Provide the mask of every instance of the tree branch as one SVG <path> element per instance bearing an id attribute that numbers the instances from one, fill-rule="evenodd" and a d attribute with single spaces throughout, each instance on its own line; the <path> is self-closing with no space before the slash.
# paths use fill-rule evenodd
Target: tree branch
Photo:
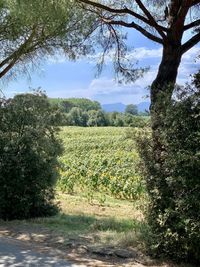
<path id="1" fill-rule="evenodd" d="M 158 43 L 162 44 L 164 43 L 162 39 L 150 33 L 142 27 L 135 23 L 134 22 L 128 23 L 120 20 L 118 21 L 110 20 L 112 21 L 107 21 L 106 23 L 113 25 L 119 25 L 129 28 L 133 28 L 137 30 L 143 34 L 143 35 L 149 39 Z"/>
<path id="2" fill-rule="evenodd" d="M 30 35 L 24 42 L 24 43 L 21 44 L 18 49 L 5 59 L 1 62 L 0 63 L 0 68 L 1 68 L 5 65 L 9 63 L 11 59 L 12 60 L 18 58 L 22 55 L 24 50 L 29 43 L 31 42 L 34 37 L 36 33 L 36 25 L 35 25 L 32 30 L 31 34 Z"/>
<path id="3" fill-rule="evenodd" d="M 193 0 L 192 6 L 199 4 L 200 4 L 200 0 Z"/>
<path id="4" fill-rule="evenodd" d="M 17 61 L 17 59 L 13 59 L 6 67 L 4 70 L 0 72 L 0 79 L 14 66 Z"/>
<path id="5" fill-rule="evenodd" d="M 197 26 L 200 26 L 200 19 L 198 20 L 197 20 L 191 23 L 184 26 L 184 31 L 185 31 Z"/>
<path id="6" fill-rule="evenodd" d="M 185 0 L 183 1 L 174 1 L 173 6 L 170 11 L 170 15 L 173 19 L 172 18 L 171 28 L 174 39 L 176 42 L 180 43 L 182 37 L 184 32 L 184 23 L 189 9 L 191 5 L 191 0 Z"/>
<path id="7" fill-rule="evenodd" d="M 156 25 L 156 29 L 164 39 L 165 35 L 163 32 L 163 31 L 166 32 L 167 30 L 167 28 L 160 25 L 154 20 L 152 16 L 151 17 L 151 21 L 150 19 L 143 16 L 135 12 L 134 11 L 127 8 L 119 9 L 113 8 L 106 5 L 95 2 L 88 0 L 76 0 L 79 2 L 87 4 L 97 8 L 99 8 L 112 13 L 119 14 L 127 14 L 132 16 L 140 20 L 150 26 L 155 27 Z"/>
<path id="8" fill-rule="evenodd" d="M 163 39 L 164 41 L 166 37 L 166 36 L 163 31 L 162 31 L 157 23 L 151 14 L 146 8 L 142 2 L 141 0 L 135 0 L 138 5 L 143 12 L 147 17 L 151 23 L 152 25 L 157 31 Z"/>
<path id="9" fill-rule="evenodd" d="M 147 22 L 149 21 L 144 17 L 131 10 L 127 8 L 119 9 L 110 7 L 106 5 L 96 2 L 95 2 L 88 0 L 76 0 L 79 2 L 87 4 L 104 10 L 112 13 L 121 14 L 128 14 L 138 18 L 139 19 L 143 19 Z"/>
<path id="10" fill-rule="evenodd" d="M 193 47 L 194 46 L 199 42 L 200 42 L 200 31 L 199 33 L 195 35 L 189 40 L 184 44 L 182 45 L 181 52 L 183 54 Z"/>

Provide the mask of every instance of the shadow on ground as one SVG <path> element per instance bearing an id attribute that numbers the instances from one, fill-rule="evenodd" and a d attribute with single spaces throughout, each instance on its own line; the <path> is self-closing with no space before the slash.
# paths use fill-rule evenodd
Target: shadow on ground
<path id="1" fill-rule="evenodd" d="M 84 215 L 67 215 L 61 214 L 57 216 L 49 218 L 42 218 L 25 221 L 0 222 L 0 266 L 45 266 L 74 266 L 102 267 L 109 266 L 124 266 L 131 267 L 135 266 L 140 267 L 148 266 L 167 267 L 185 267 L 190 265 L 178 265 L 158 262 L 153 261 L 144 254 L 137 250 L 137 246 L 129 246 L 126 242 L 123 247 L 111 245 L 113 240 L 107 240 L 107 243 L 101 243 L 99 239 L 98 233 L 108 234 L 113 233 L 118 237 L 122 232 L 129 235 L 132 231 L 134 235 L 137 231 L 144 231 L 145 227 L 141 221 L 133 220 L 117 220 L 110 218 L 96 218 L 92 216 Z M 73 262 L 77 262 L 77 265 L 72 265 L 63 259 L 68 259 Z M 5 242 L 1 242 L 4 237 L 7 241 L 5 246 Z M 13 242 L 21 242 L 15 243 L 13 247 Z"/>
<path id="2" fill-rule="evenodd" d="M 13 240 L 8 238 L 4 238 L 0 237 L 0 266 L 8 267 L 13 266 L 29 267 L 34 266 L 42 266 L 46 267 L 50 266 L 59 267 L 70 267 L 75 266 L 65 260 L 61 259 L 58 258 L 52 255 L 50 255 L 46 253 L 40 253 L 36 251 L 31 247 L 30 246 L 26 246 L 21 242 L 17 242 Z"/>

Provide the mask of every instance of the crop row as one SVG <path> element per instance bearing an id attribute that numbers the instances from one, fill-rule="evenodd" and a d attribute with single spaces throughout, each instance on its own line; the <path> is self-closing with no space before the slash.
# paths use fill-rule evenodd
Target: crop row
<path id="1" fill-rule="evenodd" d="M 139 198 L 144 192 L 144 185 L 137 171 L 137 167 L 139 159 L 137 152 L 135 151 L 133 141 L 127 137 L 125 128 L 104 127 L 96 128 L 63 127 L 61 135 L 65 149 L 64 155 L 60 158 L 61 165 L 60 176 L 58 183 L 58 188 L 64 192 L 72 193 L 79 192 L 85 192 L 91 197 L 98 192 L 119 198 L 132 200 Z"/>

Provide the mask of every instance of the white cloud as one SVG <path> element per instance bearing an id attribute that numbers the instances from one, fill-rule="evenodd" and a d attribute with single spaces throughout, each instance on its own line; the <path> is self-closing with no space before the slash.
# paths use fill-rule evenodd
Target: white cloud
<path id="1" fill-rule="evenodd" d="M 100 96 L 105 97 L 111 101 L 109 102 L 115 101 L 117 94 L 118 98 L 122 97 L 126 103 L 130 102 L 130 96 L 132 101 L 132 102 L 136 103 L 142 101 L 142 98 L 147 94 L 147 90 L 144 90 L 152 83 L 156 76 L 158 71 L 159 63 L 159 58 L 161 58 L 162 52 L 162 48 L 154 49 L 147 49 L 142 47 L 134 51 L 128 56 L 135 58 L 135 54 L 138 60 L 148 59 L 152 59 L 152 58 L 156 59 L 157 64 L 152 65 L 149 71 L 141 78 L 140 78 L 131 84 L 122 85 L 118 84 L 115 80 L 107 77 L 102 77 L 98 79 L 93 79 L 88 87 L 88 90 L 91 94 L 91 98 L 97 98 Z M 177 84 L 183 85 L 190 80 L 191 74 L 195 73 L 199 68 L 200 70 L 200 65 L 198 61 L 196 63 L 195 59 L 200 51 L 200 47 L 194 47 L 186 53 L 183 57 L 182 62 L 179 68 L 179 72 L 177 80 Z"/>
<path id="2" fill-rule="evenodd" d="M 162 47 L 159 47 L 155 49 L 151 49 L 146 47 L 139 47 L 128 52 L 127 55 L 127 59 L 132 60 L 138 60 L 157 59 L 161 58 L 162 54 Z M 49 56 L 46 61 L 50 64 L 56 64 L 63 63 L 67 61 L 67 59 L 63 53 L 57 53 L 57 54 L 53 56 Z M 199 55 L 200 51 L 200 47 L 196 46 L 192 48 L 189 51 L 183 55 L 183 59 L 186 60 L 191 60 L 192 57 L 194 59 Z M 97 62 L 97 60 L 101 57 L 102 53 L 99 52 L 100 53 L 98 53 L 94 55 L 88 55 L 86 59 L 90 61 L 88 62 L 93 64 Z M 105 64 L 107 64 L 111 62 L 115 56 L 115 50 L 111 50 L 108 54 L 105 55 Z M 85 61 L 85 57 L 80 57 L 77 62 L 80 61 Z"/>
<path id="3" fill-rule="evenodd" d="M 94 94 L 99 95 L 119 94 L 124 93 L 122 94 L 136 93 L 132 84 L 124 85 L 117 83 L 114 79 L 110 78 L 102 77 L 104 78 L 95 79 L 90 82 L 88 89 L 94 96 Z"/>
<path id="4" fill-rule="evenodd" d="M 141 48 L 136 48 L 136 49 L 128 53 L 127 57 L 129 58 L 127 59 L 134 59 L 139 60 L 155 58 L 161 58 L 162 54 L 162 49 L 161 47 L 156 49 L 151 49 L 144 47 L 139 47 Z"/>
<path id="5" fill-rule="evenodd" d="M 143 101 L 143 97 L 147 94 L 146 88 L 149 78 L 145 84 L 142 84 L 144 83 L 138 81 L 135 83 L 130 84 L 126 85 L 119 84 L 114 80 L 107 77 L 103 77 L 101 78 L 92 80 L 88 87 L 88 91 L 90 92 L 92 100 L 93 99 L 98 99 L 102 102 L 116 102 L 132 103 L 130 102 L 137 103 Z M 145 77 L 143 80 L 145 81 Z"/>
<path id="6" fill-rule="evenodd" d="M 157 49 L 151 49 L 144 47 L 140 47 L 138 48 L 137 48 L 128 52 L 126 56 L 127 59 L 132 60 L 140 60 L 154 58 L 160 58 L 162 54 L 162 49 L 161 47 Z M 104 59 L 106 64 L 110 63 L 113 59 L 115 56 L 115 50 L 111 50 L 108 54 L 105 55 Z M 90 55 L 86 58 L 88 58 L 90 63 L 94 63 L 100 58 L 102 54 L 100 53 L 98 53 L 94 55 Z"/>
<path id="7" fill-rule="evenodd" d="M 195 59 L 200 53 L 200 47 L 198 46 L 196 46 L 192 48 L 186 52 L 183 56 L 183 60 L 188 60 L 190 61 Z"/>
<path id="8" fill-rule="evenodd" d="M 87 68 L 88 61 L 81 59 L 75 63 L 78 65 L 70 73 L 71 76 L 73 72 L 77 72 L 77 76 L 75 76 L 76 82 L 68 82 L 67 78 L 63 79 L 58 74 L 56 82 L 50 75 L 48 84 L 42 88 L 47 89 L 47 92 L 50 97 L 84 97 L 98 100 L 105 103 L 124 102 L 125 104 L 132 103 L 137 103 L 144 101 L 142 97 L 148 93 L 145 88 L 149 86 L 156 77 L 162 54 L 162 48 L 160 47 L 153 49 L 145 47 L 140 47 L 128 52 L 128 60 L 137 60 L 140 62 L 140 66 L 151 65 L 149 72 L 145 73 L 143 77 L 128 85 L 119 84 L 112 78 L 110 69 L 112 56 L 114 56 L 114 51 L 111 51 L 109 55 L 106 56 L 108 71 L 103 73 L 105 75 L 97 79 L 88 80 L 92 78 L 86 78 L 78 74 L 82 72 L 82 67 L 85 66 L 84 71 L 88 74 L 87 72 L 91 72 L 91 65 Z M 184 55 L 179 69 L 179 73 L 177 81 L 180 84 L 185 84 L 188 80 L 190 75 L 200 69 L 199 61 L 195 62 L 196 57 L 200 51 L 200 47 L 195 46 Z M 66 58 L 62 55 L 58 54 L 55 58 L 51 57 L 48 60 L 48 65 L 51 64 L 56 69 L 58 63 L 62 63 L 66 62 Z M 94 64 L 99 54 L 93 55 L 88 58 L 89 62 Z M 17 86 L 19 90 L 14 90 L 9 94 L 19 93 L 24 86 L 24 83 L 23 86 L 19 85 Z M 41 80 L 36 84 L 41 85 Z M 64 64 L 59 68 L 65 68 Z M 16 89 L 15 85 L 12 89 Z"/>

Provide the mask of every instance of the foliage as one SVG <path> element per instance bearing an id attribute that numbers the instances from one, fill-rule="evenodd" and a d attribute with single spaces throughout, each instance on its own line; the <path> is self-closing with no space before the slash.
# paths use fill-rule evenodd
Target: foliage
<path id="1" fill-rule="evenodd" d="M 33 217 L 50 215 L 57 210 L 53 204 L 54 192 L 53 188 L 58 174 L 57 169 L 58 166 L 57 157 L 62 151 L 60 143 L 56 137 L 57 129 L 56 125 L 60 117 L 59 113 L 56 109 L 51 107 L 45 95 L 37 91 L 35 94 L 30 94 L 18 95 L 11 99 L 1 101 L 0 106 L 0 179 L 1 186 L 0 189 L 0 218 L 5 220 L 18 219 Z"/>
<path id="2" fill-rule="evenodd" d="M 65 126 L 67 123 L 67 125 L 76 126 L 87 126 L 88 116 L 88 114 L 81 109 L 77 107 L 73 107 L 70 111 L 70 112 L 66 114 L 66 121 L 64 121 Z"/>
<path id="3" fill-rule="evenodd" d="M 87 44 L 83 41 L 88 34 L 92 32 L 94 29 L 90 22 L 92 14 L 85 16 L 79 8 L 78 10 L 73 1 L 63 0 L 52 1 L 38 0 L 31 1 L 23 0 L 18 1 L 8 0 L 0 0 L 0 14 L 1 18 L 0 25 L 0 44 L 1 48 L 0 57 L 0 78 L 4 77 L 15 78 L 17 74 L 23 74 L 28 72 L 28 70 L 38 66 L 40 60 L 44 60 L 45 57 L 55 55 L 60 55 L 60 52 L 67 56 L 68 58 L 73 59 L 90 51 L 90 43 Z"/>
<path id="4" fill-rule="evenodd" d="M 102 71 L 103 65 L 108 59 L 113 61 L 113 66 L 117 77 L 119 81 L 131 82 L 143 75 L 147 68 L 140 69 L 138 65 L 137 57 L 129 54 L 130 50 L 126 43 L 127 35 L 122 32 L 137 31 L 146 38 L 162 46 L 163 53 L 158 76 L 159 81 L 155 85 L 160 85 L 158 92 L 162 90 L 162 86 L 171 83 L 175 84 L 178 70 L 182 56 L 200 41 L 199 27 L 200 25 L 199 19 L 200 9 L 200 5 L 199 1 L 188 1 L 187 6 L 184 1 L 179 1 L 169 0 L 165 1 L 145 0 L 128 1 L 123 0 L 117 1 L 109 0 L 105 1 L 97 0 L 76 0 L 75 2 L 80 3 L 80 7 L 84 10 L 86 14 L 96 14 L 96 19 L 92 22 L 98 25 L 97 29 L 93 35 L 93 42 L 96 46 L 96 54 L 101 55 L 100 59 L 97 62 L 99 71 Z M 192 32 L 190 38 L 186 41 L 182 39 L 184 35 L 188 31 Z M 166 68 L 166 64 L 169 64 L 169 68 Z M 101 48 L 102 53 L 99 53 Z M 151 91 L 154 90 L 152 86 Z M 92 58 L 98 58 L 93 56 Z"/>
<path id="5" fill-rule="evenodd" d="M 90 100 L 91 99 L 83 98 L 68 98 L 64 99 L 60 98 L 49 98 L 50 103 L 56 105 L 60 106 L 63 110 L 63 112 L 69 113 L 68 112 L 74 107 L 76 107 L 82 109 L 82 111 L 97 110 L 101 109 L 101 106 L 99 102 Z"/>
<path id="6" fill-rule="evenodd" d="M 68 98 L 70 99 L 66 99 L 70 102 L 76 107 L 78 107 L 82 109 L 83 111 L 96 110 L 100 110 L 101 108 L 101 106 L 99 102 L 97 101 L 93 101 L 89 99 L 85 98 Z"/>
<path id="7" fill-rule="evenodd" d="M 143 195 L 145 190 L 141 178 L 136 169 L 136 166 L 139 159 L 138 155 L 134 149 L 133 143 L 131 139 L 126 139 L 125 128 L 113 128 L 109 127 L 105 128 L 76 128 L 67 127 L 62 130 L 61 136 L 64 141 L 65 149 L 64 155 L 61 159 L 62 168 L 60 178 L 58 182 L 58 186 L 62 191 L 72 193 L 82 191 L 87 193 L 88 198 L 92 198 L 94 193 L 102 192 L 100 194 L 110 195 L 119 198 L 132 200 L 139 198 Z"/>
<path id="8" fill-rule="evenodd" d="M 107 126 L 108 124 L 109 123 L 105 112 L 101 110 L 95 111 L 96 110 L 92 110 L 88 112 L 88 119 L 87 126 Z"/>
<path id="9" fill-rule="evenodd" d="M 113 126 L 120 127 L 124 126 L 139 127 L 146 127 L 149 121 L 149 117 L 140 115 L 141 114 L 134 115 L 129 112 L 124 113 L 116 112 L 106 112 L 102 110 L 99 102 L 83 98 L 70 98 L 66 99 L 54 98 L 50 98 L 49 101 L 53 106 L 57 106 L 63 114 L 63 119 L 61 125 L 72 126 L 81 126 L 85 127 L 87 126 L 91 127 L 96 126 L 96 127 L 103 126 Z M 130 104 L 132 111 L 132 105 L 136 112 L 135 106 Z"/>
<path id="10" fill-rule="evenodd" d="M 149 121 L 149 117 L 147 116 L 135 116 L 130 114 L 126 114 L 117 112 L 107 113 L 101 110 L 91 110 L 87 112 L 82 111 L 80 108 L 72 108 L 70 112 L 66 114 L 65 118 L 63 122 L 63 125 L 77 126 L 87 126 L 91 127 L 95 126 L 97 127 L 101 126 L 130 127 L 128 126 L 142 128 L 148 125 Z"/>
<path id="11" fill-rule="evenodd" d="M 184 91 L 179 92 L 179 100 L 174 100 L 168 103 L 166 113 L 163 118 L 162 130 L 158 139 L 162 147 L 161 154 L 159 157 L 160 161 L 157 160 L 158 155 L 153 154 L 154 149 L 152 140 L 149 135 L 138 139 L 140 148 L 140 152 L 144 162 L 144 174 L 146 178 L 147 189 L 150 197 L 150 203 L 148 215 L 148 220 L 153 232 L 151 247 L 151 251 L 158 256 L 167 255 L 172 259 L 189 261 L 200 262 L 200 251 L 199 247 L 200 239 L 200 217 L 199 213 L 200 207 L 200 134 L 200 96 L 199 89 L 191 90 L 191 86 L 187 86 Z"/>
<path id="12" fill-rule="evenodd" d="M 133 115 L 138 115 L 138 110 L 136 105 L 130 104 L 126 106 L 125 113 L 127 113 Z"/>

